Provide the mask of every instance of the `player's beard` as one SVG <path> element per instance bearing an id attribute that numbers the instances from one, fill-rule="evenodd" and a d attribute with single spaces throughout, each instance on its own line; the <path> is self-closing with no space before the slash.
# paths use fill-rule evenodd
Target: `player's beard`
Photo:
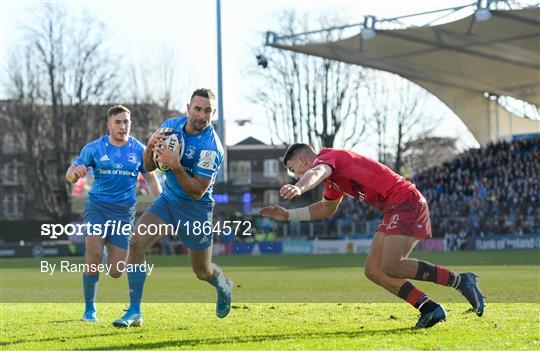
<path id="1" fill-rule="evenodd" d="M 199 133 L 201 132 L 208 127 L 209 123 L 209 122 L 201 120 L 195 120 L 191 122 L 191 129 L 197 133 Z"/>

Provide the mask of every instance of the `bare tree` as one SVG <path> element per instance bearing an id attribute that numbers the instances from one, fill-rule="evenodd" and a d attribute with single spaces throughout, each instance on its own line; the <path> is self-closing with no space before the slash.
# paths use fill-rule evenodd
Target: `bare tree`
<path id="1" fill-rule="evenodd" d="M 377 135 L 377 151 L 380 161 L 389 165 L 398 173 L 403 173 L 403 158 L 413 140 L 429 136 L 433 131 L 439 121 L 439 117 L 427 114 L 426 103 L 430 95 L 426 91 L 405 80 L 393 75 L 370 71 L 368 80 L 369 106 L 365 111 Z M 393 160 L 389 160 L 390 155 Z"/>
<path id="2" fill-rule="evenodd" d="M 262 82 L 249 97 L 252 101 L 264 106 L 271 131 L 272 142 L 287 144 L 296 141 L 305 141 L 318 148 L 338 145 L 351 148 L 359 143 L 366 127 L 361 115 L 359 94 L 364 76 L 364 71 L 361 67 L 274 48 L 264 47 L 257 50 L 258 57 L 266 60 L 266 68 L 257 70 Z M 281 13 L 280 20 L 281 29 L 277 32 L 286 35 L 306 31 L 309 18 L 305 16 L 302 20 L 292 10 Z M 339 31 L 321 33 L 321 40 L 337 40 L 340 36 Z M 319 21 L 319 25 L 326 26 L 340 22 L 338 18 L 327 18 Z"/>
<path id="3" fill-rule="evenodd" d="M 34 189 L 25 192 L 35 198 L 31 204 L 50 217 L 66 222 L 70 217 L 69 190 L 63 176 L 70 162 L 71 157 L 79 151 L 82 143 L 88 140 L 88 136 L 96 133 L 96 117 L 101 118 L 102 113 L 95 113 L 102 109 L 101 105 L 114 99 L 117 95 L 119 85 L 116 74 L 119 65 L 117 60 L 106 52 L 104 45 L 104 27 L 93 19 L 87 16 L 81 19 L 67 13 L 64 7 L 48 3 L 40 7 L 33 21 L 24 28 L 27 34 L 26 38 L 19 43 L 17 47 L 11 49 L 11 63 L 8 68 L 9 79 L 7 83 L 10 99 L 7 105 L 10 132 L 17 135 L 16 140 L 25 144 L 27 179 L 35 181 L 26 184 Z"/>
<path id="4" fill-rule="evenodd" d="M 152 51 L 140 61 L 132 61 L 127 67 L 126 81 L 127 85 L 124 90 L 125 99 L 133 103 L 131 111 L 135 121 L 132 128 L 132 134 L 145 141 L 153 131 L 158 128 L 166 117 L 183 113 L 184 108 L 178 98 L 187 96 L 183 84 L 179 84 L 176 75 L 178 62 L 173 49 L 164 45 L 158 50 Z"/>
<path id="5" fill-rule="evenodd" d="M 151 52 L 141 61 L 135 62 L 131 62 L 128 69 L 129 85 L 126 90 L 128 91 L 127 98 L 135 104 L 157 104 L 165 111 L 180 107 L 178 102 L 174 97 L 183 96 L 183 86 L 178 85 L 176 74 L 177 59 L 174 53 L 174 48 L 163 46 L 156 52 Z"/>
<path id="6" fill-rule="evenodd" d="M 403 164 L 405 169 L 413 176 L 418 173 L 447 161 L 458 154 L 458 150 L 456 146 L 456 138 L 446 137 L 422 137 L 408 142 L 405 149 L 407 150 L 403 155 Z"/>
<path id="7" fill-rule="evenodd" d="M 371 109 L 364 112 L 369 115 L 367 119 L 373 127 L 377 138 L 377 152 L 378 160 L 383 163 L 388 164 L 391 160 L 387 160 L 389 147 L 387 139 L 390 132 L 388 129 L 389 118 L 389 105 L 387 101 L 390 94 L 388 85 L 381 80 L 376 79 L 374 71 L 367 74 L 370 78 L 367 91 Z"/>

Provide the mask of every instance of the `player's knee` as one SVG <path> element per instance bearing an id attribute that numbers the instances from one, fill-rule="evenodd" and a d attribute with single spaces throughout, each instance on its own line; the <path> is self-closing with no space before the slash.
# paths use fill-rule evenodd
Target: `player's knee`
<path id="1" fill-rule="evenodd" d="M 198 279 L 204 281 L 208 281 L 212 279 L 213 278 L 213 274 L 212 270 L 197 269 L 193 269 L 193 270 L 195 274 Z"/>
<path id="2" fill-rule="evenodd" d="M 122 272 L 117 270 L 111 270 L 109 273 L 109 275 L 113 278 L 120 278 L 122 276 Z"/>
<path id="3" fill-rule="evenodd" d="M 101 263 L 102 259 L 102 257 L 101 253 L 99 253 L 87 252 L 85 262 L 86 260 L 86 264 L 90 264 L 92 266 L 96 266 Z"/>
<path id="4" fill-rule="evenodd" d="M 380 281 L 380 278 L 382 273 L 380 269 L 381 268 L 377 268 L 371 265 L 366 265 L 364 268 L 364 275 L 370 280 L 376 283 Z"/>
<path id="5" fill-rule="evenodd" d="M 399 262 L 393 261 L 388 261 L 390 262 L 385 262 L 384 261 L 382 271 L 383 269 L 384 274 L 392 278 L 400 278 L 401 273 L 400 272 L 400 267 Z"/>
<path id="6" fill-rule="evenodd" d="M 131 237 L 129 244 L 129 251 L 137 254 L 144 254 L 144 253 L 146 249 L 146 244 L 144 240 L 143 236 L 137 235 L 135 235 Z"/>

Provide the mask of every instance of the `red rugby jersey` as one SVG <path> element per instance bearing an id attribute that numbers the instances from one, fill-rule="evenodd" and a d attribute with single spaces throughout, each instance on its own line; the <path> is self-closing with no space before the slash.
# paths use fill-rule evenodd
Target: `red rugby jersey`
<path id="1" fill-rule="evenodd" d="M 324 197 L 329 200 L 335 200 L 341 197 L 345 193 L 361 201 L 369 204 L 382 211 L 390 203 L 399 202 L 400 198 L 412 190 L 416 189 L 412 183 L 379 162 L 373 159 L 348 150 L 336 149 L 322 149 L 318 154 L 313 166 L 321 164 L 328 164 L 333 170 L 331 176 L 325 180 L 325 184 Z"/>

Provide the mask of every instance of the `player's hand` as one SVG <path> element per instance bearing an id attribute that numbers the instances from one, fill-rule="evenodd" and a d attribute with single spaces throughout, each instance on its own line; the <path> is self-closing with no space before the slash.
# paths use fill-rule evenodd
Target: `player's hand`
<path id="1" fill-rule="evenodd" d="M 289 184 L 285 184 L 280 190 L 280 194 L 283 198 L 288 199 L 292 199 L 302 194 L 302 192 L 300 188 L 294 185 Z"/>
<path id="2" fill-rule="evenodd" d="M 72 171 L 74 175 L 78 178 L 82 178 L 86 176 L 91 168 L 92 167 L 87 167 L 83 165 L 78 165 L 80 166 L 75 166 Z"/>
<path id="3" fill-rule="evenodd" d="M 167 137 L 163 135 L 163 133 L 172 131 L 172 128 L 159 128 L 153 133 L 149 139 L 147 144 L 148 148 L 149 148 L 153 149 L 155 145 L 163 143 Z"/>
<path id="4" fill-rule="evenodd" d="M 266 217 L 272 218 L 279 221 L 288 221 L 289 217 L 288 213 L 286 209 L 280 206 L 269 206 L 262 208 L 259 212 L 260 215 Z"/>
<path id="5" fill-rule="evenodd" d="M 68 177 L 72 183 L 78 182 L 77 181 L 77 180 L 86 176 L 91 168 L 92 167 L 87 167 L 83 165 L 78 165 L 80 166 L 73 166 L 70 171 Z"/>
<path id="6" fill-rule="evenodd" d="M 159 161 L 167 165 L 171 168 L 179 167 L 180 165 L 179 151 L 181 147 L 181 143 L 178 143 L 172 151 L 164 147 L 160 144 L 156 144 L 153 149 L 155 153 L 156 157 L 155 161 Z"/>

